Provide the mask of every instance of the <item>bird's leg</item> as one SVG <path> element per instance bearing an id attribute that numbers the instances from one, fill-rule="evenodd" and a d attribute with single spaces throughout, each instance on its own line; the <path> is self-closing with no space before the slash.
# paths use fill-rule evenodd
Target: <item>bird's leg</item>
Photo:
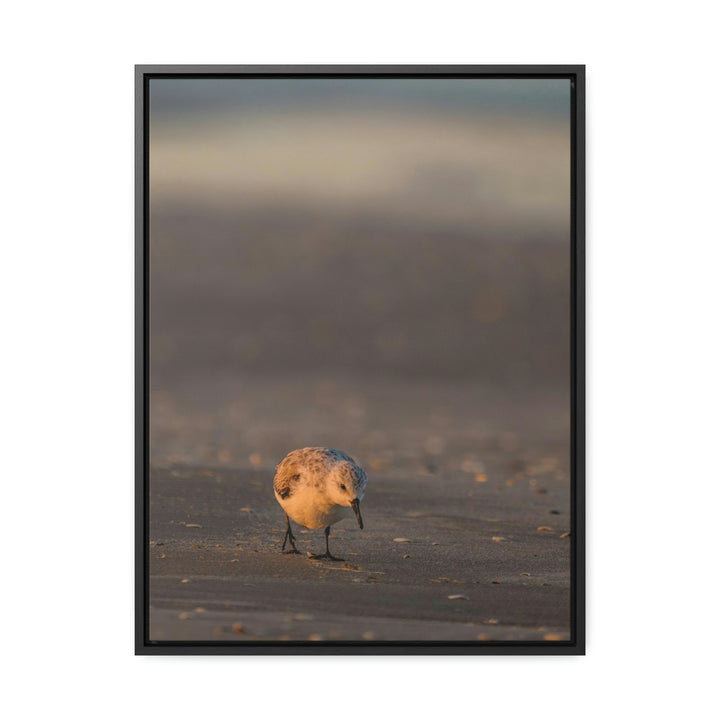
<path id="1" fill-rule="evenodd" d="M 284 537 L 282 546 L 280 550 L 286 554 L 299 554 L 294 542 L 294 536 L 291 528 L 289 516 L 286 513 L 287 527 L 286 532 Z M 285 552 L 285 545 L 289 541 L 291 547 Z"/>
<path id="2" fill-rule="evenodd" d="M 329 542 L 330 526 L 327 526 L 324 531 L 326 540 L 326 553 L 317 555 L 309 555 L 310 559 L 324 559 L 326 558 L 335 561 L 344 561 L 344 559 L 333 556 L 330 552 L 329 547 Z"/>

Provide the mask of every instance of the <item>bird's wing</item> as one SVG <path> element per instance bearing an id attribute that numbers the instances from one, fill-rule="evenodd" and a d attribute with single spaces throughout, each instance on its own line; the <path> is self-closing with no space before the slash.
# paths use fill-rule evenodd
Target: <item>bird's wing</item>
<path id="1" fill-rule="evenodd" d="M 281 464 L 278 468 L 274 479 L 273 486 L 275 491 L 282 499 L 286 499 L 290 497 L 296 488 L 301 478 L 300 473 L 296 471 L 295 467 L 291 465 L 284 466 Z"/>

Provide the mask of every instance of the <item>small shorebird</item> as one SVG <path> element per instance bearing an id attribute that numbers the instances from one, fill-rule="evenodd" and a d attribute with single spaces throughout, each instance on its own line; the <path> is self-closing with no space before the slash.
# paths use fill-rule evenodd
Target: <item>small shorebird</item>
<path id="1" fill-rule="evenodd" d="M 343 560 L 332 555 L 329 549 L 329 534 L 331 525 L 354 513 L 360 528 L 364 528 L 359 506 L 367 485 L 367 475 L 345 452 L 330 448 L 314 447 L 295 450 L 289 453 L 277 467 L 273 484 L 275 497 L 285 512 L 287 526 L 281 550 L 288 553 L 297 553 L 290 522 L 291 517 L 296 523 L 312 529 L 325 528 L 326 553 L 318 555 L 309 555 L 311 559 Z M 285 551 L 288 540 L 291 548 Z"/>

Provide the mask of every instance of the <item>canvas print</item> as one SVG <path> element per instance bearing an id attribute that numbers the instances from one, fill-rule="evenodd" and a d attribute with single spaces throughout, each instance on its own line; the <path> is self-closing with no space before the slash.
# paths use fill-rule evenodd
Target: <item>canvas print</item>
<path id="1" fill-rule="evenodd" d="M 147 94 L 147 438 L 145 556 L 145 630 L 147 643 L 298 647 L 388 643 L 563 644 L 573 640 L 572 379 L 571 375 L 572 315 L 572 83 L 568 77 L 379 77 L 159 76 L 149 79 Z"/>

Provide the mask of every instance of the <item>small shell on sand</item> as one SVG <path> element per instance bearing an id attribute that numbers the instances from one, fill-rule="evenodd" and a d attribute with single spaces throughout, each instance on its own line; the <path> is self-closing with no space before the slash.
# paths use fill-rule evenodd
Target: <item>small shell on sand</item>
<path id="1" fill-rule="evenodd" d="M 571 537 L 571 533 L 569 532 L 567 532 L 560 535 L 560 537 L 564 539 L 567 538 Z"/>
<path id="2" fill-rule="evenodd" d="M 562 635 L 554 633 L 548 633 L 544 635 L 544 640 L 549 641 L 561 641 L 565 639 Z"/>
<path id="3" fill-rule="evenodd" d="M 180 582 L 184 584 L 191 582 L 188 580 L 190 579 L 185 578 L 180 581 Z"/>
<path id="4" fill-rule="evenodd" d="M 407 543 L 411 542 L 409 539 L 405 538 L 395 538 L 394 537 L 393 542 L 403 543 Z"/>
<path id="5" fill-rule="evenodd" d="M 202 528 L 202 526 L 198 524 L 192 523 L 186 523 L 185 527 L 190 528 Z"/>
<path id="6" fill-rule="evenodd" d="M 553 532 L 552 528 L 545 526 L 540 526 L 536 529 L 539 531 L 544 532 Z"/>
<path id="7" fill-rule="evenodd" d="M 505 540 L 505 538 L 501 536 L 493 536 L 492 539 L 492 541 L 496 542 L 500 542 Z"/>
<path id="8" fill-rule="evenodd" d="M 237 633 L 245 633 L 245 628 L 242 623 L 238 622 L 237 622 L 232 625 L 232 630 Z"/>
<path id="9" fill-rule="evenodd" d="M 448 598 L 450 600 L 469 600 L 468 596 L 467 596 L 463 594 L 452 594 L 454 595 L 449 595 Z"/>

